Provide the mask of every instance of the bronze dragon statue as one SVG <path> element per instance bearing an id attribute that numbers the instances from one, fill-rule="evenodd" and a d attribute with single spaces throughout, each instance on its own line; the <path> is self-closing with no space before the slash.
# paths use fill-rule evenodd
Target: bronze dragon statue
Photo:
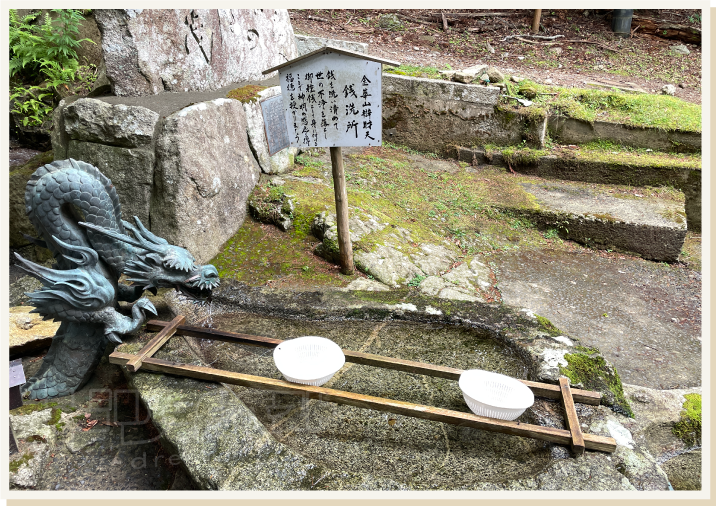
<path id="1" fill-rule="evenodd" d="M 142 295 L 145 289 L 157 294 L 157 288 L 172 287 L 197 301 L 205 301 L 210 298 L 211 290 L 219 284 L 218 272 L 213 265 L 196 265 L 194 258 L 186 249 L 172 245 L 148 231 L 135 216 L 133 224 L 122 220 L 120 203 L 115 189 L 110 180 L 95 167 L 85 162 L 70 159 L 54 162 L 39 168 L 31 177 L 26 187 L 25 200 L 27 215 L 41 238 L 32 241 L 51 250 L 55 259 L 55 268 L 42 267 L 15 254 L 19 267 L 42 282 L 42 288 L 28 295 L 36 313 L 62 322 L 37 374 L 29 380 L 22 389 L 32 400 L 71 395 L 88 381 L 102 356 L 108 341 L 117 344 L 122 342 L 119 336 L 137 330 L 145 321 L 147 311 L 156 314 L 153 304 Z M 119 311 L 119 301 L 134 302 L 130 318 Z M 128 285 L 118 282 L 123 273 L 132 284 Z"/>

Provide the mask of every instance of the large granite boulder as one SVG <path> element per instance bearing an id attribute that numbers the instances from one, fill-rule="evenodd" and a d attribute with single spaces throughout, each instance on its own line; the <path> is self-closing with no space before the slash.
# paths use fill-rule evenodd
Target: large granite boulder
<path id="1" fill-rule="evenodd" d="M 244 220 L 248 196 L 259 179 L 260 169 L 251 151 L 246 134 L 246 117 L 241 103 L 231 99 L 218 99 L 192 105 L 172 114 L 166 118 L 156 141 L 156 160 L 151 207 L 152 231 L 172 243 L 185 248 L 192 252 L 198 262 L 204 263 L 217 254 L 221 245 L 233 235 Z"/>
<path id="2" fill-rule="evenodd" d="M 102 43 L 107 77 L 112 84 L 113 94 L 120 96 L 136 96 L 156 94 L 166 91 L 178 92 L 215 90 L 234 82 L 264 79 L 261 71 L 297 57 L 293 31 L 287 11 L 270 9 L 109 9 L 95 11 L 95 17 L 102 36 Z"/>

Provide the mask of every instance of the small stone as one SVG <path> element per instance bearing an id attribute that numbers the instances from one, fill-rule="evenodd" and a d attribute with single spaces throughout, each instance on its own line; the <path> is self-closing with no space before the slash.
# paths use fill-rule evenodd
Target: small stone
<path id="1" fill-rule="evenodd" d="M 397 37 L 393 40 L 395 40 L 395 42 L 402 42 L 403 38 L 401 37 Z"/>
<path id="2" fill-rule="evenodd" d="M 684 45 L 683 44 L 679 45 L 675 45 L 670 47 L 670 49 L 673 53 L 677 54 L 686 55 L 690 54 L 690 50 Z"/>
<path id="3" fill-rule="evenodd" d="M 549 85 L 553 83 L 552 79 L 547 79 L 544 81 L 544 85 L 545 84 Z"/>
<path id="4" fill-rule="evenodd" d="M 416 46 L 415 47 L 414 45 L 413 50 L 418 51 L 420 51 L 420 48 Z"/>
<path id="5" fill-rule="evenodd" d="M 551 49 L 551 52 L 558 55 L 562 53 L 563 52 L 562 48 L 558 47 L 556 47 Z"/>
<path id="6" fill-rule="evenodd" d="M 488 75 L 490 82 L 495 82 L 493 83 L 501 82 L 505 80 L 505 78 L 504 74 L 494 67 L 488 67 L 486 74 Z"/>
<path id="7" fill-rule="evenodd" d="M 378 23 L 378 27 L 391 31 L 400 30 L 403 26 L 396 14 L 386 14 L 380 16 Z"/>
<path id="8" fill-rule="evenodd" d="M 650 400 L 649 396 L 643 392 L 636 391 L 630 397 L 634 400 L 641 403 L 648 403 Z"/>
<path id="9" fill-rule="evenodd" d="M 491 54 L 493 54 L 495 53 L 495 50 L 487 41 L 485 42 L 486 48 Z"/>
<path id="10" fill-rule="evenodd" d="M 513 82 L 518 83 L 519 83 L 524 80 L 524 78 L 515 76 L 511 76 L 510 80 Z"/>
<path id="11" fill-rule="evenodd" d="M 524 60 L 524 56 L 518 56 L 517 58 L 520 60 Z"/>
<path id="12" fill-rule="evenodd" d="M 673 96 L 675 95 L 676 87 L 673 85 L 669 84 L 664 86 L 661 89 L 661 93 L 667 95 Z"/>

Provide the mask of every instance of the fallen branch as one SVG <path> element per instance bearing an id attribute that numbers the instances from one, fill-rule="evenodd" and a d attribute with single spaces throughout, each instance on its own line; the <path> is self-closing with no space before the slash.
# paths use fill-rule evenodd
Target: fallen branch
<path id="1" fill-rule="evenodd" d="M 306 17 L 310 20 L 314 20 L 324 22 L 331 23 L 332 21 L 325 18 L 320 17 L 311 15 L 309 15 Z"/>
<path id="2" fill-rule="evenodd" d="M 500 17 L 511 16 L 511 13 L 448 13 L 443 16 L 456 18 L 463 17 Z M 438 18 L 444 13 L 430 13 L 430 16 Z"/>
<path id="3" fill-rule="evenodd" d="M 531 44 L 535 44 L 543 46 L 549 46 L 561 44 L 566 43 L 579 43 L 592 44 L 597 45 L 603 48 L 616 53 L 621 54 L 620 51 L 600 42 L 594 41 L 580 40 L 574 39 L 564 40 L 557 42 L 545 42 L 533 41 L 522 38 L 522 36 L 511 36 L 508 38 L 513 38 L 520 41 Z"/>
<path id="4" fill-rule="evenodd" d="M 442 13 L 441 13 L 443 29 L 446 33 L 448 30 L 448 25 L 447 20 L 444 14 Z"/>
<path id="5" fill-rule="evenodd" d="M 409 16 L 401 14 L 396 14 L 397 17 L 404 20 L 412 22 L 426 25 L 430 26 L 434 26 L 436 24 L 433 22 L 427 21 L 419 19 Z"/>
<path id="6" fill-rule="evenodd" d="M 697 27 L 678 24 L 667 20 L 637 16 L 633 16 L 632 25 L 636 25 L 640 27 L 642 33 L 654 35 L 664 39 L 672 39 L 697 44 L 701 44 L 701 30 Z"/>
<path id="7" fill-rule="evenodd" d="M 619 54 L 621 54 L 621 52 L 620 51 L 600 42 L 583 40 L 578 40 L 574 39 L 576 40 L 568 40 L 560 41 L 560 43 L 581 43 L 592 44 L 597 45 L 603 48 Z M 549 45 L 556 44 L 554 43 L 549 43 Z"/>
<path id="8" fill-rule="evenodd" d="M 559 38 L 564 37 L 564 35 L 544 36 L 529 34 L 525 35 L 515 35 L 507 36 L 499 41 L 506 41 L 512 38 L 518 38 L 520 37 L 531 38 L 549 40 L 553 40 Z"/>

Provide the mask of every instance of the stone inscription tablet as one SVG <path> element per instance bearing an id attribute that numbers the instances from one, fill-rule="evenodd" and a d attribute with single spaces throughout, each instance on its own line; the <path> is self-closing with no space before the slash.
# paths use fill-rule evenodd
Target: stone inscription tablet
<path id="1" fill-rule="evenodd" d="M 260 102 L 264 123 L 264 128 L 270 156 L 290 146 L 290 141 L 286 124 L 286 119 L 284 114 L 283 103 L 281 95 L 277 95 L 264 100 Z"/>
<path id="2" fill-rule="evenodd" d="M 279 69 L 283 105 L 290 145 L 296 147 L 337 147 L 381 145 L 382 136 L 381 83 L 381 64 L 332 52 L 326 52 Z"/>

